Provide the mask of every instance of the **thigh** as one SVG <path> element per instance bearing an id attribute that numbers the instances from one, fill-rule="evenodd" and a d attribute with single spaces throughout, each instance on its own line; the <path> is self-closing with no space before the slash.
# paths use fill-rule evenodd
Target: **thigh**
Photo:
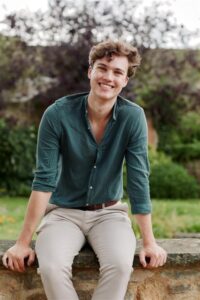
<path id="1" fill-rule="evenodd" d="M 124 264 L 132 265 L 136 246 L 136 241 L 134 233 L 132 229 L 131 223 L 129 217 L 123 210 L 120 214 L 119 210 L 118 212 L 110 212 L 104 216 L 94 225 L 88 234 L 88 240 L 95 252 L 99 260 L 100 265 L 109 263 L 114 263 L 122 261 Z"/>
<path id="2" fill-rule="evenodd" d="M 71 220 L 66 220 L 62 217 L 63 218 L 54 217 L 53 213 L 49 213 L 44 219 L 41 226 L 39 227 L 38 234 L 36 241 L 36 252 L 39 262 L 47 263 L 54 262 L 63 264 L 64 261 L 69 264 L 70 263 L 72 264 L 74 258 L 79 252 L 85 242 L 85 238 L 84 235 L 77 224 Z"/>

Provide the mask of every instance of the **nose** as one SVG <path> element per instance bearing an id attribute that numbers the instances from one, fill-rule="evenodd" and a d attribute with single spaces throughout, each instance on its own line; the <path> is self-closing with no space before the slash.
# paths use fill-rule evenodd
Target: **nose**
<path id="1" fill-rule="evenodd" d="M 107 72 L 105 72 L 103 78 L 108 81 L 112 81 L 113 79 L 113 75 L 111 70 L 107 70 Z"/>

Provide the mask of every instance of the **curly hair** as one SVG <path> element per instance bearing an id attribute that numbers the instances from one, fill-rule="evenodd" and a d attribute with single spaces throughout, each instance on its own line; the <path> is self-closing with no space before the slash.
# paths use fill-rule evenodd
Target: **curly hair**
<path id="1" fill-rule="evenodd" d="M 137 69 L 140 64 L 141 60 L 141 57 L 137 49 L 130 44 L 120 40 L 116 41 L 110 40 L 106 40 L 106 41 L 99 43 L 91 48 L 89 55 L 89 66 L 93 66 L 96 60 L 101 58 L 106 57 L 110 60 L 111 60 L 113 55 L 120 56 L 126 56 L 129 64 L 127 76 L 129 77 L 134 76 Z"/>

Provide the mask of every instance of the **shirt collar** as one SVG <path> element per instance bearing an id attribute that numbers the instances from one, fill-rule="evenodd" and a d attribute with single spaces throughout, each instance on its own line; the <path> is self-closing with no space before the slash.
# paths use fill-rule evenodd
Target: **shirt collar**
<path id="1" fill-rule="evenodd" d="M 118 96 L 117 99 L 113 107 L 112 114 L 112 119 L 115 121 L 117 117 L 118 103 Z M 84 101 L 84 106 L 85 114 L 87 117 L 88 113 L 87 105 L 88 99 L 88 95 L 86 95 Z"/>
<path id="2" fill-rule="evenodd" d="M 116 120 L 117 114 L 117 108 L 118 104 L 117 106 L 118 102 L 118 97 L 113 107 L 113 115 L 112 113 L 113 120 Z"/>

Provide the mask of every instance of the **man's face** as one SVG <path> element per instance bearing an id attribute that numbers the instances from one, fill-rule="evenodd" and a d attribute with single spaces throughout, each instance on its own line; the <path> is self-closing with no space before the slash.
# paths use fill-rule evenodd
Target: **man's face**
<path id="1" fill-rule="evenodd" d="M 89 67 L 88 76 L 90 80 L 91 90 L 92 95 L 102 100 L 114 100 L 118 96 L 122 89 L 122 88 L 126 86 L 128 82 L 127 71 L 128 73 L 128 61 L 127 57 L 123 56 L 118 56 L 114 55 L 110 58 L 104 57 L 100 59 L 97 59 L 92 67 Z"/>

